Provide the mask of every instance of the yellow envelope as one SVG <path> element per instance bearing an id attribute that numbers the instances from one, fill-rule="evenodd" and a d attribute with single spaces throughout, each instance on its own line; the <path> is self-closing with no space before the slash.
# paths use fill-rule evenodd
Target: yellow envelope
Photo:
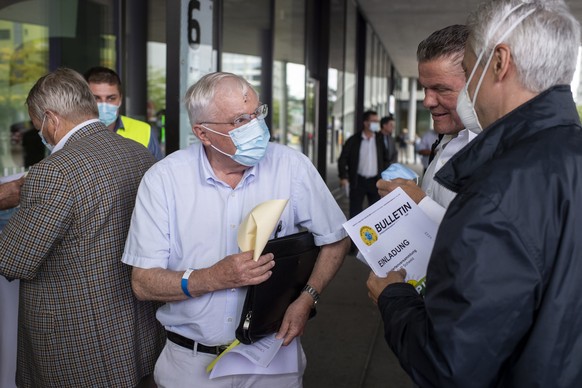
<path id="1" fill-rule="evenodd" d="M 243 252 L 255 249 L 253 259 L 257 261 L 268 241 L 270 235 L 275 228 L 289 199 L 279 199 L 277 200 L 270 200 L 257 205 L 245 218 L 239 227 L 237 238 L 239 247 Z"/>

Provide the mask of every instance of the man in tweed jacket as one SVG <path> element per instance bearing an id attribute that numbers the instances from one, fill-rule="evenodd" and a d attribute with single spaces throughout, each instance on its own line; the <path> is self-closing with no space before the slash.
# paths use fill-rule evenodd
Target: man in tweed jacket
<path id="1" fill-rule="evenodd" d="M 54 148 L 51 155 L 31 168 L 22 189 L 20 209 L 11 219 L 0 236 L 0 274 L 8 278 L 21 279 L 19 317 L 17 383 L 19 387 L 134 387 L 151 372 L 163 342 L 161 327 L 156 323 L 154 307 L 151 303 L 137 301 L 130 288 L 130 268 L 120 262 L 140 179 L 155 160 L 143 146 L 109 131 L 99 121 L 96 103 L 84 79 L 77 73 L 68 69 L 60 69 L 41 78 L 31 90 L 26 102 L 32 122 L 49 148 Z"/>

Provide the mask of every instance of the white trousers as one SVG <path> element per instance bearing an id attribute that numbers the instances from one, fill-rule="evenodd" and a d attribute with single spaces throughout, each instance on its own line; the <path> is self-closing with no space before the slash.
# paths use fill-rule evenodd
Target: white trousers
<path id="1" fill-rule="evenodd" d="M 194 387 L 199 388 L 275 388 L 301 388 L 303 374 L 306 364 L 306 357 L 300 345 L 301 358 L 299 364 L 299 373 L 276 375 L 243 375 L 225 376 L 209 380 L 206 368 L 217 356 L 200 352 L 195 352 L 167 340 L 166 344 L 155 365 L 154 378 L 158 388 Z"/>

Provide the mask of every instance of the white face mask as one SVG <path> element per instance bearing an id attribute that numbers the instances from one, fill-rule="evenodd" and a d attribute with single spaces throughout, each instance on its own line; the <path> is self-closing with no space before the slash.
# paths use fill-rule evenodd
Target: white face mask
<path id="1" fill-rule="evenodd" d="M 42 122 L 41 127 L 38 133 L 40 138 L 42 142 L 49 151 L 52 152 L 54 148 L 54 146 L 48 143 L 42 133 L 46 117 L 46 113 L 43 117 L 43 121 Z"/>
<path id="2" fill-rule="evenodd" d="M 471 102 L 468 92 L 467 86 L 465 86 L 458 95 L 456 111 L 463 124 L 465 128 L 474 133 L 478 134 L 482 131 L 482 127 L 478 119 L 478 117 L 474 108 L 474 103 Z"/>
<path id="3" fill-rule="evenodd" d="M 486 48 L 483 48 L 478 56 L 470 75 L 464 87 L 459 94 L 457 101 L 457 106 L 456 110 L 466 129 L 476 134 L 481 133 L 483 129 L 476 114 L 475 107 L 477 96 L 485 75 L 495 52 L 495 47 L 503 41 L 525 18 L 535 11 L 535 8 L 534 8 L 515 21 L 515 22 L 498 40 L 491 52 L 481 74 L 474 93 L 473 101 L 472 102 L 468 90 L 469 85 L 483 57 Z M 495 30 L 516 10 L 525 4 L 521 3 L 510 10 L 504 19 L 500 22 Z M 487 47 L 487 42 L 485 42 L 485 47 Z"/>
<path id="4" fill-rule="evenodd" d="M 372 132 L 379 132 L 380 128 L 380 126 L 379 122 L 371 122 L 369 128 Z"/>

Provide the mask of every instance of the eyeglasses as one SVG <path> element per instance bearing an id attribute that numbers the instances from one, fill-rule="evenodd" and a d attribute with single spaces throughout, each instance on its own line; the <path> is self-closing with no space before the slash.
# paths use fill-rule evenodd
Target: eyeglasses
<path id="1" fill-rule="evenodd" d="M 231 122 L 201 122 L 198 124 L 208 124 L 223 125 L 227 124 L 231 125 L 235 128 L 242 126 L 248 123 L 255 118 L 260 119 L 264 119 L 268 114 L 268 104 L 261 104 L 253 113 L 249 114 L 242 114 L 238 116 Z"/>

